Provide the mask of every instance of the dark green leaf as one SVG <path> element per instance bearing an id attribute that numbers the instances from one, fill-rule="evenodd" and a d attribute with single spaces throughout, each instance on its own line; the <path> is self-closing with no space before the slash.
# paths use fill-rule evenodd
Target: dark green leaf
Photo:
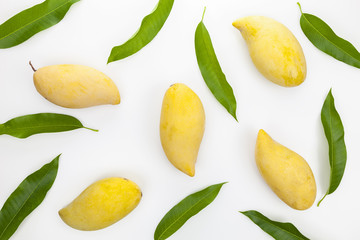
<path id="1" fill-rule="evenodd" d="M 5 22 L 0 26 L 0 48 L 9 48 L 17 45 L 25 41 L 37 33 L 50 27 L 56 24 L 62 20 L 69 9 L 71 5 L 81 0 L 47 0 L 42 3 L 34 6 L 23 11 L 17 14 Z"/>
<path id="2" fill-rule="evenodd" d="M 251 210 L 250 211 L 240 212 L 249 218 L 264 231 L 273 237 L 274 239 L 279 240 L 308 240 L 310 239 L 301 234 L 298 230 L 293 224 L 289 223 L 285 223 L 273 221 L 269 219 L 257 211 Z"/>
<path id="3" fill-rule="evenodd" d="M 47 193 L 53 184 L 55 180 L 57 174 L 58 168 L 59 155 L 53 160 L 49 163 L 43 166 L 42 168 L 28 176 L 9 197 L 3 206 L 0 212 L 0 239 L 5 240 L 9 239 L 17 229 L 21 223 L 37 206 L 41 204 Z"/>
<path id="4" fill-rule="evenodd" d="M 174 1 L 175 0 L 159 0 L 158 4 L 152 13 L 148 15 L 143 19 L 140 27 L 133 37 L 131 37 L 128 41 L 121 45 L 113 48 L 108 59 L 108 63 L 122 59 L 134 54 L 140 50 L 153 40 L 165 23 L 171 11 Z"/>
<path id="5" fill-rule="evenodd" d="M 347 154 L 346 147 L 344 139 L 344 129 L 342 124 L 341 119 L 335 107 L 334 100 L 331 90 L 330 90 L 323 105 L 321 112 L 321 119 L 326 137 L 328 142 L 329 148 L 330 175 L 330 182 L 328 190 L 324 197 L 319 201 L 318 206 L 321 202 L 327 195 L 332 193 L 336 190 L 340 183 L 343 176 L 346 164 Z"/>
<path id="6" fill-rule="evenodd" d="M 210 36 L 204 24 L 202 19 L 198 25 L 195 34 L 195 48 L 198 65 L 205 82 L 210 90 L 218 101 L 222 104 L 233 117 L 237 120 L 236 113 L 236 100 L 232 88 L 227 81 L 225 76 L 221 68 L 215 53 Z"/>
<path id="7" fill-rule="evenodd" d="M 3 124 L 0 124 L 0 134 L 7 134 L 19 138 L 26 138 L 32 135 L 42 133 L 60 132 L 64 131 L 68 131 L 80 128 L 85 128 L 90 130 L 97 131 L 97 130 L 92 129 L 84 127 L 81 122 L 77 119 L 71 116 L 67 115 L 52 113 L 41 113 L 35 114 L 22 116 L 12 119 Z"/>
<path id="8" fill-rule="evenodd" d="M 358 68 L 360 68 L 360 54 L 352 44 L 336 35 L 332 29 L 323 21 L 319 18 L 313 15 L 305 13 L 302 13 L 300 4 L 298 3 L 301 13 L 300 24 L 302 29 L 304 33 L 307 37 L 316 47 L 322 51 L 338 60 Z"/>
<path id="9" fill-rule="evenodd" d="M 224 183 L 220 183 L 208 187 L 185 198 L 171 209 L 162 219 L 158 225 L 155 231 L 154 238 L 156 240 L 163 240 L 169 237 L 185 224 L 188 219 L 195 215 L 211 203 L 215 199 Z"/>

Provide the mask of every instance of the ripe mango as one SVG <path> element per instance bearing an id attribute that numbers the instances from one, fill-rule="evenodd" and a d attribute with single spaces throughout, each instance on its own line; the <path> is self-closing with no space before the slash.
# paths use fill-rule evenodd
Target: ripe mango
<path id="1" fill-rule="evenodd" d="M 270 187 L 276 194 L 278 197 L 291 207 L 298 210 L 305 210 L 312 206 L 316 196 L 316 183 L 311 169 L 305 160 L 301 156 L 289 149 L 273 140 L 265 131 L 261 129 L 258 134 L 256 145 L 255 156 L 257 166 L 262 176 Z"/>
<path id="2" fill-rule="evenodd" d="M 59 211 L 59 215 L 66 224 L 75 229 L 87 231 L 98 230 L 110 226 L 124 217 L 132 211 L 138 204 L 142 196 L 140 188 L 133 182 L 124 178 L 113 177 L 111 178 L 105 178 L 94 183 L 87 188 L 67 206 Z"/>
<path id="3" fill-rule="evenodd" d="M 306 79 L 306 63 L 302 48 L 297 40 L 290 30 L 280 23 L 273 19 L 262 16 L 251 16 L 247 17 L 241 18 L 233 22 L 233 26 L 240 30 L 241 33 L 246 42 L 253 62 L 259 71 L 269 80 L 281 86 L 288 87 L 292 87 L 300 85 Z"/>
<path id="4" fill-rule="evenodd" d="M 57 105 L 68 108 L 82 108 L 105 104 L 111 104 L 115 105 L 120 103 L 120 95 L 118 89 L 113 81 L 103 73 L 93 68 L 87 66 L 79 65 L 64 64 L 62 65 L 57 65 L 47 66 L 36 70 L 33 76 L 34 84 L 37 90 L 44 98 Z"/>
<path id="5" fill-rule="evenodd" d="M 169 161 L 177 168 L 181 171 L 190 176 L 195 176 L 195 165 L 198 153 L 204 132 L 205 126 L 205 113 L 200 99 L 190 88 L 183 84 L 178 83 L 171 86 L 167 91 L 163 99 L 160 123 L 160 136 L 163 149 Z"/>

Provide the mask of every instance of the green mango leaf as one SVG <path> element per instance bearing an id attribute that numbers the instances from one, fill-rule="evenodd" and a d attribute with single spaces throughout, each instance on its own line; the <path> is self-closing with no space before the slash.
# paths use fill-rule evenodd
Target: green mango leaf
<path id="1" fill-rule="evenodd" d="M 337 36 L 334 32 L 324 21 L 317 17 L 313 15 L 302 12 L 300 4 L 298 3 L 301 13 L 300 23 L 302 30 L 306 36 L 313 44 L 316 47 L 325 53 L 333 57 L 338 60 L 355 67 L 360 68 L 360 54 L 352 44 L 346 40 Z"/>
<path id="2" fill-rule="evenodd" d="M 44 199 L 47 193 L 52 186 L 56 178 L 58 169 L 59 155 L 49 163 L 45 165 L 40 169 L 27 177 L 10 196 L 5 203 L 0 211 L 0 239 L 5 240 L 9 239 L 17 229 L 21 223 Z"/>
<path id="3" fill-rule="evenodd" d="M 68 131 L 80 128 L 88 129 L 94 131 L 99 131 L 97 130 L 85 127 L 82 124 L 79 120 L 71 116 L 67 115 L 52 113 L 40 113 L 38 114 L 34 114 L 22 116 L 12 119 L 3 124 L 0 124 L 0 135 L 7 134 L 19 138 L 26 138 L 32 135 L 42 133 L 47 133 Z"/>
<path id="4" fill-rule="evenodd" d="M 36 5 L 21 12 L 12 17 L 1 25 L 0 26 L 0 48 L 9 48 L 17 45 L 25 41 L 37 33 L 50 27 L 56 24 L 62 20 L 72 4 L 73 4 L 81 0 L 47 0 L 42 3 L 37 5 Z"/>
<path id="5" fill-rule="evenodd" d="M 140 28 L 138 30 L 128 41 L 121 45 L 113 48 L 108 59 L 108 63 L 122 59 L 134 54 L 139 51 L 154 39 L 165 23 L 165 22 L 170 14 L 174 1 L 175 0 L 159 0 L 159 1 L 153 12 L 145 17 L 142 21 Z"/>
<path id="6" fill-rule="evenodd" d="M 155 231 L 154 238 L 156 240 L 164 240 L 169 237 L 184 225 L 187 220 L 198 213 L 207 206 L 215 199 L 219 192 L 221 188 L 225 183 L 220 183 L 208 187 L 200 191 L 190 195 L 185 198 L 171 209 L 162 219 L 158 225 Z"/>
<path id="7" fill-rule="evenodd" d="M 285 223 L 273 221 L 256 211 L 252 210 L 248 211 L 242 212 L 240 212 L 249 218 L 264 231 L 273 237 L 274 239 L 279 240 L 308 240 L 310 239 L 306 237 L 299 232 L 299 231 L 293 224 L 289 223 Z"/>
<path id="8" fill-rule="evenodd" d="M 319 206 L 322 200 L 328 195 L 334 192 L 338 187 L 340 183 L 344 173 L 346 164 L 347 157 L 347 153 L 344 138 L 344 130 L 342 122 L 340 117 L 335 107 L 334 100 L 331 90 L 330 90 L 326 98 L 321 111 L 321 119 L 326 137 L 328 142 L 329 148 L 330 175 L 330 183 L 327 192 L 321 200 L 319 201 L 318 206 Z"/>
<path id="9" fill-rule="evenodd" d="M 236 112 L 236 100 L 232 88 L 227 81 L 225 76 L 221 68 L 214 50 L 210 36 L 203 22 L 205 10 L 201 21 L 198 25 L 196 29 L 195 36 L 195 48 L 198 65 L 204 80 L 210 90 L 215 97 L 227 110 L 237 121 Z"/>

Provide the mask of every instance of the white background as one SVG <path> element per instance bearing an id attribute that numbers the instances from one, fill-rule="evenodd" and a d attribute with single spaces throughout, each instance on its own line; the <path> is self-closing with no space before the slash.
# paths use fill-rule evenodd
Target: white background
<path id="1" fill-rule="evenodd" d="M 158 0 L 102 0 L 83 0 L 73 5 L 63 20 L 58 24 L 36 35 L 21 45 L 8 49 L 0 49 L 0 123 L 21 115 L 43 112 L 52 112 L 68 114 L 78 118 L 86 126 L 99 129 L 98 133 L 83 129 L 62 133 L 36 135 L 23 140 L 4 135 L 0 137 L 0 207 L 24 178 L 61 153 L 58 177 L 42 204 L 25 219 L 11 239 L 17 240 L 32 239 L 64 239 L 89 240 L 108 239 L 143 240 L 152 239 L 156 226 L 168 210 L 186 196 L 210 185 L 228 180 L 213 203 L 191 219 L 169 239 L 177 240 L 258 239 L 273 239 L 238 211 L 257 210 L 273 220 L 293 223 L 303 234 L 311 239 L 340 240 L 360 239 L 358 216 L 360 212 L 360 160 L 359 136 L 360 130 L 360 70 L 338 61 L 316 49 L 302 33 L 299 23 L 300 13 L 295 0 L 206 0 L 177 0 L 164 27 L 152 42 L 134 56 L 106 65 L 112 46 L 120 45 L 133 35 L 140 25 L 142 18 L 151 12 Z M 263 15 L 271 17 L 285 24 L 297 38 L 302 46 L 307 60 L 308 74 L 304 84 L 294 88 L 283 88 L 268 81 L 257 71 L 250 59 L 246 45 L 240 33 L 231 24 L 235 19 L 249 15 Z M 196 92 L 202 101 L 206 112 L 206 128 L 199 154 L 194 178 L 188 177 L 170 164 L 162 150 L 159 137 L 159 120 L 163 95 L 170 85 L 178 82 L 185 83 Z M 47 101 L 34 89 L 29 59 L 36 68 L 56 64 L 81 64 L 90 66 L 102 71 L 112 78 L 118 86 L 122 100 L 119 106 L 100 106 L 84 109 L 65 109 Z M 265 129 L 274 139 L 303 156 L 312 168 L 318 188 L 316 202 L 310 209 L 303 211 L 293 210 L 280 200 L 269 188 L 259 174 L 254 161 L 254 149 L 257 133 L 260 128 Z M 63 223 L 57 213 L 94 181 L 111 176 L 127 177 L 137 183 L 143 191 L 143 198 L 135 210 L 117 223 L 103 230 L 88 232 L 74 230 Z M 204 22 L 210 33 L 218 59 L 236 96 L 238 107 L 237 114 L 239 122 L 235 121 L 215 99 L 204 83 L 197 65 L 194 47 L 194 33 L 205 5 L 207 9 Z M 322 103 L 331 87 L 345 129 L 348 158 L 345 174 L 338 190 L 323 201 L 320 207 L 315 206 L 327 190 L 329 179 L 328 148 L 320 119 Z M 318 16 L 328 23 L 338 35 L 348 40 L 360 49 L 359 10 L 360 2 L 355 0 L 301 0 L 303 11 Z M 27 8 L 41 2 L 37 0 L 0 0 L 0 23 Z"/>

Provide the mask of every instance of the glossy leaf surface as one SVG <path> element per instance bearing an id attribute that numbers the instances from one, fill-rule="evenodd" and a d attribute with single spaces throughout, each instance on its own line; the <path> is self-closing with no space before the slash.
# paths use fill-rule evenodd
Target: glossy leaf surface
<path id="1" fill-rule="evenodd" d="M 224 183 L 214 185 L 210 186 L 185 198 L 171 209 L 162 219 L 158 225 L 155 231 L 154 238 L 156 240 L 163 240 L 169 237 L 184 225 L 186 221 L 190 218 L 195 215 L 207 206 L 215 199 Z"/>
<path id="2" fill-rule="evenodd" d="M 165 23 L 165 22 L 170 14 L 174 1 L 175 0 L 159 0 L 158 4 L 152 13 L 148 15 L 143 19 L 140 27 L 136 33 L 128 41 L 121 45 L 113 48 L 108 59 L 108 63 L 122 59 L 134 54 L 140 50 L 153 40 Z"/>
<path id="3" fill-rule="evenodd" d="M 299 3 L 298 3 L 301 13 L 300 24 L 303 31 L 306 36 L 313 44 L 316 47 L 322 51 L 338 60 L 348 64 L 355 67 L 360 68 L 360 54 L 352 44 L 346 40 L 336 35 L 334 31 L 324 21 L 317 17 L 313 15 L 305 13 L 302 13 L 301 8 Z"/>
<path id="4" fill-rule="evenodd" d="M 25 41 L 37 33 L 46 29 L 56 24 L 62 20 L 69 9 L 71 5 L 81 0 L 46 0 L 44 2 L 27 9 L 19 13 L 12 17 L 2 24 L 0 26 L 0 48 L 9 48 L 17 45 Z"/>
<path id="5" fill-rule="evenodd" d="M 325 195 L 318 204 L 318 206 L 325 197 L 329 194 L 333 193 L 338 187 L 340 183 L 344 173 L 347 159 L 347 154 L 346 147 L 344 139 L 344 130 L 342 122 L 340 117 L 335 107 L 334 99 L 331 90 L 330 90 L 326 98 L 321 111 L 321 119 L 326 137 L 328 142 L 329 148 L 330 175 L 330 182 L 329 187 Z"/>
<path id="6" fill-rule="evenodd" d="M 42 133 L 47 133 L 68 131 L 80 128 L 84 128 L 92 130 L 97 131 L 89 128 L 84 127 L 81 122 L 77 119 L 71 116 L 62 114 L 50 113 L 40 113 L 38 114 L 34 114 L 22 116 L 12 119 L 3 124 L 0 124 L 0 135 L 3 134 L 11 135 L 11 136 L 19 138 L 26 138 L 32 135 Z"/>
<path id="7" fill-rule="evenodd" d="M 243 212 L 240 212 L 246 216 L 257 225 L 265 232 L 272 236 L 274 239 L 279 240 L 308 240 L 310 239 L 306 237 L 299 232 L 299 231 L 293 224 L 289 223 L 285 223 L 273 221 L 256 211 L 252 210 Z"/>
<path id="8" fill-rule="evenodd" d="M 195 48 L 198 65 L 204 80 L 210 90 L 215 97 L 227 110 L 237 121 L 236 112 L 236 100 L 232 88 L 227 81 L 224 73 L 221 68 L 214 50 L 212 42 L 209 33 L 204 25 L 203 18 L 196 28 L 195 37 Z"/>
<path id="9" fill-rule="evenodd" d="M 21 223 L 44 199 L 47 193 L 52 186 L 56 178 L 58 169 L 59 155 L 55 159 L 27 177 L 23 181 L 18 187 L 10 196 L 6 201 L 2 208 L 0 212 L 0 239 L 5 240 L 9 239 L 17 229 Z"/>

